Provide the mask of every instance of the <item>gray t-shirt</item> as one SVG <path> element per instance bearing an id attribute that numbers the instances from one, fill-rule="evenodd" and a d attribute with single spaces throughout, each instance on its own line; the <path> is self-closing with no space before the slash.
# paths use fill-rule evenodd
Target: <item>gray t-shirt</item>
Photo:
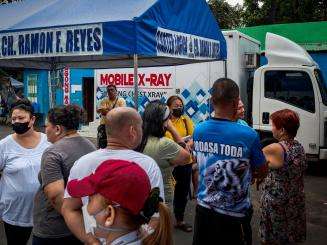
<path id="1" fill-rule="evenodd" d="M 80 136 L 75 136 L 77 137 L 64 138 L 54 144 L 43 153 L 41 161 L 41 169 L 39 175 L 39 180 L 41 185 L 35 196 L 34 203 L 33 219 L 34 219 L 33 235 L 43 238 L 57 238 L 69 236 L 72 234 L 66 225 L 64 219 L 55 209 L 47 198 L 43 190 L 45 186 L 55 181 L 63 179 L 66 185 L 70 171 L 75 161 L 79 159 L 82 156 L 96 150 L 95 146 L 88 140 Z"/>

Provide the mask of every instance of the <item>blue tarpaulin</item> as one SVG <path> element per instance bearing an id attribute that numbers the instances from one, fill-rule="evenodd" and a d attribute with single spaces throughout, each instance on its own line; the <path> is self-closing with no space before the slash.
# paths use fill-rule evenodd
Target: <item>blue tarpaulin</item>
<path id="1" fill-rule="evenodd" d="M 219 60 L 226 59 L 226 43 L 217 23 L 205 0 L 55 0 L 23 0 L 25 1 L 0 6 L 0 67 L 16 67 L 52 69 L 54 65 L 61 67 L 67 65 L 71 67 L 90 67 L 94 68 L 123 67 L 133 66 L 132 56 L 137 54 L 139 58 L 139 66 L 151 66 L 181 64 L 210 60 Z"/>

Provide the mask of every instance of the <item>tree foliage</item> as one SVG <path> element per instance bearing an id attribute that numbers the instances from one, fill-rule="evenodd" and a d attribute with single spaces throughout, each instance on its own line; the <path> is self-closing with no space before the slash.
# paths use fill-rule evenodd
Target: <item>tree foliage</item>
<path id="1" fill-rule="evenodd" d="M 244 26 L 253 26 L 269 24 L 291 23 L 298 22 L 325 21 L 327 20 L 327 0 L 244 0 L 243 6 L 237 5 L 232 7 L 226 0 L 209 0 L 208 3 L 214 15 L 218 21 L 222 29 L 233 29 Z"/>
<path id="2" fill-rule="evenodd" d="M 221 29 L 233 29 L 238 27 L 241 26 L 242 16 L 242 7 L 239 5 L 234 6 L 234 7 L 229 4 L 224 0 L 209 0 L 208 2 L 209 6 L 215 17 L 218 21 Z"/>
<path id="3" fill-rule="evenodd" d="M 290 23 L 299 22 L 322 21 L 327 20 L 326 16 L 327 14 L 327 0 L 263 0 L 259 1 L 255 0 L 245 0 L 243 7 L 243 25 L 250 26 L 268 24 Z"/>

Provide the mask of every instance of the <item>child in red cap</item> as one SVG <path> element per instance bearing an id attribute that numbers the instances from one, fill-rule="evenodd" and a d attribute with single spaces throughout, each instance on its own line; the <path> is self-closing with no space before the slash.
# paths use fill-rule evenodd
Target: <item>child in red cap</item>
<path id="1" fill-rule="evenodd" d="M 144 244 L 148 245 L 153 244 L 167 245 L 172 244 L 172 236 L 170 215 L 167 207 L 163 204 L 159 194 L 159 188 L 155 188 L 151 190 L 149 179 L 145 171 L 135 163 L 121 160 L 106 160 L 96 169 L 94 173 L 80 180 L 75 179 L 68 182 L 67 187 L 69 194 L 73 197 L 82 197 L 89 196 L 89 202 L 87 206 L 87 211 L 93 219 L 89 221 L 94 228 L 95 235 L 105 244 L 120 245 L 128 244 L 132 245 Z M 140 232 L 141 225 L 146 224 L 155 212 L 159 212 L 160 218 L 159 223 L 156 228 L 150 235 L 143 237 Z"/>

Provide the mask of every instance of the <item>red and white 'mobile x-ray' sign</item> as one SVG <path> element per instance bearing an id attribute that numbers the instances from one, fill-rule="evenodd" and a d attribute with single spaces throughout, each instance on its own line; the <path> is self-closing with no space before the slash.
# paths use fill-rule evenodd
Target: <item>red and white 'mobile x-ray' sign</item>
<path id="1" fill-rule="evenodd" d="M 171 66 L 169 67 L 160 67 L 138 68 L 138 74 L 139 96 L 143 96 L 147 97 L 151 100 L 157 99 L 161 99 L 163 97 L 168 97 L 174 93 L 175 77 L 175 68 Z M 112 84 L 117 86 L 119 96 L 124 97 L 134 97 L 134 73 L 133 68 L 123 68 L 121 69 L 101 69 L 95 71 L 95 77 L 96 83 L 99 88 L 103 88 Z"/>

